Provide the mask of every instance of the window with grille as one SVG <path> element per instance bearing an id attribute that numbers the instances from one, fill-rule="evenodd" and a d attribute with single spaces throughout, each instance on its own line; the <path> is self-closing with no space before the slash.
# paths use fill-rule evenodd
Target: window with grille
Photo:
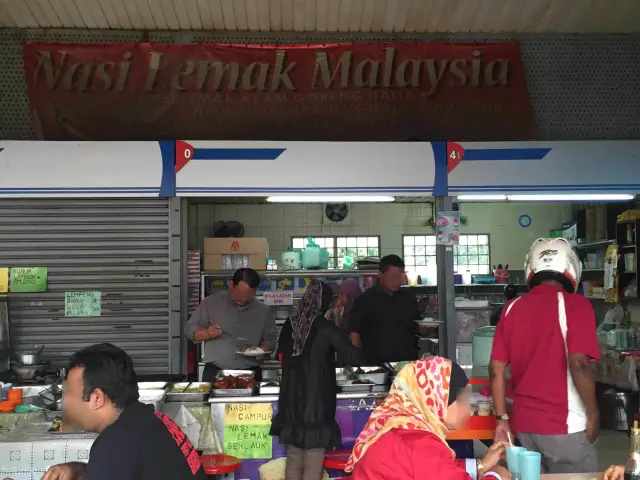
<path id="1" fill-rule="evenodd" d="M 351 257 L 355 263 L 360 258 L 369 256 L 380 257 L 380 236 L 323 236 L 321 237 L 312 237 L 315 243 L 329 251 L 330 257 L 329 269 L 341 269 L 344 267 L 345 257 Z M 308 237 L 292 237 L 292 247 L 298 249 L 306 248 Z"/>
<path id="2" fill-rule="evenodd" d="M 454 268 L 457 273 L 465 273 L 468 269 L 471 274 L 489 274 L 491 270 L 490 261 L 489 236 L 485 234 L 472 234 L 470 235 L 460 235 L 459 245 L 453 247 L 454 255 Z M 403 257 L 407 269 L 414 270 L 424 266 L 436 266 L 436 239 L 434 235 L 403 235 Z"/>

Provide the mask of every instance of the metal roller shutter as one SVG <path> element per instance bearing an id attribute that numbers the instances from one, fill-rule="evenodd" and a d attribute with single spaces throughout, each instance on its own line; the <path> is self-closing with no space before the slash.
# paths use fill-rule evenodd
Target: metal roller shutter
<path id="1" fill-rule="evenodd" d="M 48 287 L 45 293 L 9 293 L 10 330 L 13 349 L 18 351 L 34 344 L 45 344 L 44 356 L 56 366 L 63 366 L 72 353 L 85 346 L 101 342 L 111 342 L 126 350 L 133 358 L 138 374 L 169 373 L 170 216 L 169 199 L 1 199 L 0 204 L 0 266 L 48 266 Z M 102 291 L 102 312 L 100 317 L 82 318 L 64 317 L 64 294 L 70 291 Z"/>

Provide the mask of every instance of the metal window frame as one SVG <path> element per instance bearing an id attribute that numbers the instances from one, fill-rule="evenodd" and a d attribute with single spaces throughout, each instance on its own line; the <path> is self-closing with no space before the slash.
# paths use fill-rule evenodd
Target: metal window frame
<path id="1" fill-rule="evenodd" d="M 289 245 L 293 248 L 293 240 L 296 239 L 319 238 L 325 239 L 330 238 L 334 239 L 333 255 L 330 256 L 334 259 L 333 269 L 337 269 L 337 262 L 338 256 L 337 247 L 337 238 L 344 238 L 346 239 L 351 238 L 378 238 L 378 243 L 379 257 L 382 251 L 381 240 L 381 235 L 369 235 L 371 234 L 363 235 L 310 235 L 305 236 L 300 236 L 298 235 L 290 237 Z"/>
<path id="2" fill-rule="evenodd" d="M 413 234 L 407 233 L 409 234 L 402 234 L 402 256 L 403 260 L 406 258 L 405 253 L 405 248 L 404 237 L 417 237 L 421 236 L 428 237 L 428 236 L 435 237 L 435 234 L 427 234 L 421 233 Z M 484 233 L 469 233 L 461 234 L 461 236 L 469 236 L 471 235 L 476 236 L 485 235 L 488 237 L 488 241 L 489 253 L 488 252 L 489 260 L 488 265 L 491 272 L 491 235 L 488 233 Z M 453 252 L 453 260 L 455 266 L 456 260 L 457 255 Z M 427 255 L 430 256 L 436 257 L 436 267 L 437 265 L 437 253 L 434 255 Z M 419 266 L 415 265 L 411 266 L 415 268 Z M 483 264 L 477 264 L 480 265 L 485 265 Z"/>

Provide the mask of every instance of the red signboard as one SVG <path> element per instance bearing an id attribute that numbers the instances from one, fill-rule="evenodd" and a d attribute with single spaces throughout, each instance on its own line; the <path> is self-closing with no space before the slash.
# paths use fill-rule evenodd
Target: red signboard
<path id="1" fill-rule="evenodd" d="M 188 45 L 126 44 L 27 43 L 24 48 L 24 60 L 32 114 L 41 138 L 56 140 L 169 140 L 180 138 L 234 140 L 400 140 L 404 139 L 519 140 L 535 138 L 535 122 L 517 42 L 467 44 L 463 43 L 405 42 L 381 43 L 275 46 L 200 44 Z"/>

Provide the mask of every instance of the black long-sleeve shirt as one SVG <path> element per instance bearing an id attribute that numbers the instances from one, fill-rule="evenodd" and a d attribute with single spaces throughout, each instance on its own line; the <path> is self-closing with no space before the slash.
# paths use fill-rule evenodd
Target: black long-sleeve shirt
<path id="1" fill-rule="evenodd" d="M 417 340 L 418 326 L 415 321 L 420 319 L 418 303 L 414 294 L 406 288 L 391 294 L 386 292 L 378 285 L 366 291 L 355 300 L 351 313 L 351 331 L 359 333 L 368 365 L 376 365 L 386 362 L 416 360 L 418 356 L 418 344 Z"/>

